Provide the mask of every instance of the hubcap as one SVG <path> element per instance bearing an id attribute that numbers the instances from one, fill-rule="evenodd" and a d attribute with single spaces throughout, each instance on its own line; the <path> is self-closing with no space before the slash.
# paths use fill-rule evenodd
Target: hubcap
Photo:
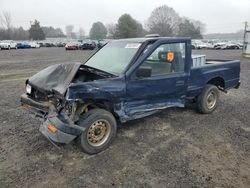
<path id="1" fill-rule="evenodd" d="M 207 96 L 207 107 L 210 109 L 214 108 L 214 107 L 216 103 L 216 99 L 217 101 L 216 96 L 216 95 L 212 90 Z"/>
<path id="2" fill-rule="evenodd" d="M 93 123 L 89 128 L 88 130 L 87 139 L 89 144 L 95 147 L 100 146 L 106 142 L 110 134 L 110 131 L 111 127 L 108 121 L 101 119 L 103 120 L 98 120 Z"/>

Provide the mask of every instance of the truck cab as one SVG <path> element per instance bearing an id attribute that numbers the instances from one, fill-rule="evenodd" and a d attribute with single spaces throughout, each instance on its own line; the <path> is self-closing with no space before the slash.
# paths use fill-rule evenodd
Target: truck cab
<path id="1" fill-rule="evenodd" d="M 91 154 L 97 153 L 105 149 L 110 145 L 116 134 L 117 127 L 117 123 L 122 123 L 127 121 L 144 117 L 155 113 L 170 107 L 184 107 L 187 102 L 196 102 L 198 107 L 198 111 L 202 113 L 211 113 L 216 109 L 219 98 L 219 90 L 226 92 L 228 90 L 232 88 L 238 88 L 240 84 L 240 62 L 237 60 L 206 60 L 201 66 L 194 66 L 192 55 L 191 38 L 176 38 L 154 37 L 152 38 L 146 38 L 124 39 L 111 41 L 98 51 L 84 63 L 72 63 L 56 65 L 51 66 L 34 75 L 26 81 L 26 93 L 21 96 L 21 101 L 22 105 L 42 118 L 43 122 L 40 126 L 40 130 L 48 139 L 54 143 L 69 143 L 76 138 L 84 152 Z"/>

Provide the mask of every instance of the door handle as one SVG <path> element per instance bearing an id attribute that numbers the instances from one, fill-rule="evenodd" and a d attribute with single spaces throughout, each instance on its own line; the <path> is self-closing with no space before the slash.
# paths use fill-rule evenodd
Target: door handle
<path id="1" fill-rule="evenodd" d="M 183 80 L 179 80 L 177 81 L 176 82 L 176 86 L 180 86 L 184 85 L 185 81 Z"/>

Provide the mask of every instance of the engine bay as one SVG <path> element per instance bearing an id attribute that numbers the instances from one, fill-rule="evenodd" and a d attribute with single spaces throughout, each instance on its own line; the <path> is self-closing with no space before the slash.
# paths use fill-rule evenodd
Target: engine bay
<path id="1" fill-rule="evenodd" d="M 83 82 L 87 82 L 103 79 L 112 77 L 114 76 L 110 74 L 93 68 L 82 66 L 81 66 L 74 77 L 72 81 L 74 83 Z"/>

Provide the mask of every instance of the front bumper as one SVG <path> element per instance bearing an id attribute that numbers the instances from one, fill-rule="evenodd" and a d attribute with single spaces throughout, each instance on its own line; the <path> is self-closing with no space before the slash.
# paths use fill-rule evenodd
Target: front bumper
<path id="1" fill-rule="evenodd" d="M 85 131 L 85 128 L 73 124 L 69 124 L 65 123 L 58 118 L 60 117 L 51 117 L 53 118 L 48 118 L 44 123 L 40 125 L 39 131 L 47 138 L 51 141 L 57 143 L 63 143 L 67 144 L 69 143 L 77 137 L 83 132 Z M 54 132 L 53 132 L 47 127 L 50 125 L 56 127 L 56 131 Z"/>
<path id="2" fill-rule="evenodd" d="M 49 104 L 47 103 L 43 103 L 36 101 L 31 98 L 26 94 L 21 95 L 21 102 L 22 106 L 26 108 L 29 112 L 37 117 L 39 117 L 43 118 L 43 123 L 41 124 L 39 129 L 42 134 L 51 141 L 55 143 L 63 143 L 67 144 L 69 143 L 85 131 L 85 128 L 81 127 L 77 125 L 68 123 L 63 116 L 59 115 L 55 113 L 50 113 L 49 110 Z M 49 126 L 53 126 L 54 130 L 49 129 Z"/>
<path id="3" fill-rule="evenodd" d="M 26 94 L 22 94 L 24 95 L 21 95 L 20 100 L 22 106 L 28 110 L 31 114 L 35 115 L 35 117 L 44 118 L 47 113 L 48 115 L 49 109 L 49 103 L 47 102 L 42 102 L 33 100 L 31 97 Z"/>

